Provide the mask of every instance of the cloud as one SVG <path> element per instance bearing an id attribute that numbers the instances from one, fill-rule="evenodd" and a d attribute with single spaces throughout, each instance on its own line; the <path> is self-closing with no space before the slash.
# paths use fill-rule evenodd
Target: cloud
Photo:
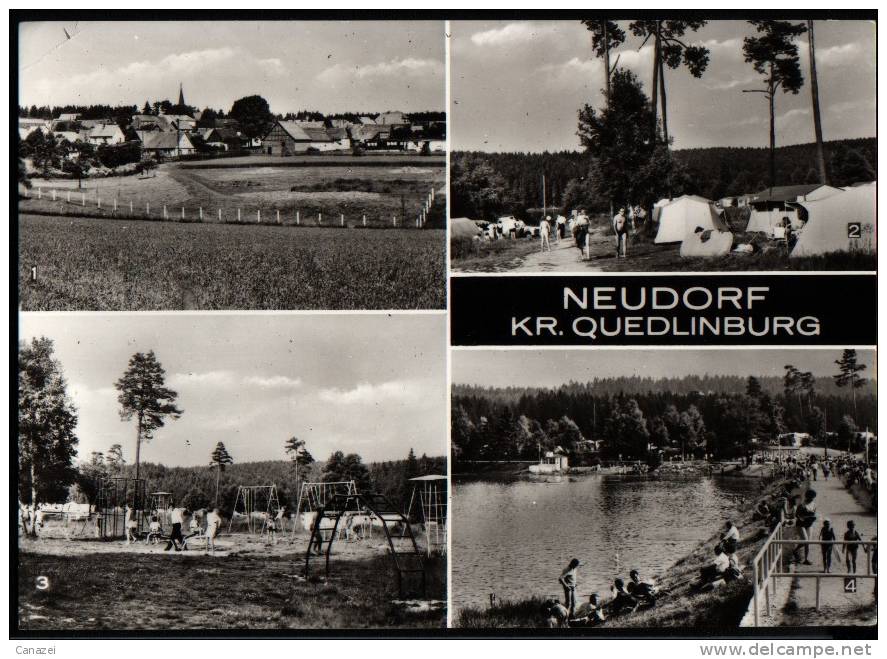
<path id="1" fill-rule="evenodd" d="M 816 60 L 818 65 L 825 66 L 838 66 L 848 64 L 858 64 L 862 55 L 860 45 L 855 42 L 824 48 L 816 48 Z M 874 50 L 869 53 L 871 63 L 874 62 Z M 806 55 L 806 48 L 804 51 Z"/>
<path id="2" fill-rule="evenodd" d="M 249 376 L 244 379 L 244 384 L 250 386 L 254 386 L 262 388 L 299 388 L 302 384 L 301 378 L 291 378 L 281 375 L 269 376 L 271 377 L 253 376 Z"/>
<path id="3" fill-rule="evenodd" d="M 427 399 L 426 387 L 420 382 L 403 380 L 397 380 L 376 384 L 363 382 L 350 389 L 332 388 L 321 389 L 318 393 L 318 397 L 324 402 L 342 405 L 356 405 L 377 404 L 385 402 L 392 402 L 413 403 L 422 401 Z"/>
<path id="4" fill-rule="evenodd" d="M 500 28 L 495 28 L 473 34 L 470 39 L 475 45 L 483 47 L 488 46 L 498 47 L 503 46 L 513 46 L 517 44 L 530 42 L 541 37 L 545 37 L 555 34 L 558 28 L 556 24 L 540 25 L 529 22 L 520 22 L 518 23 L 510 23 Z"/>
<path id="5" fill-rule="evenodd" d="M 345 66 L 337 64 L 323 70 L 316 76 L 319 81 L 329 84 L 336 84 L 361 80 L 389 78 L 442 78 L 445 68 L 443 62 L 435 59 L 410 57 L 401 59 L 394 59 L 365 66 Z"/>
<path id="6" fill-rule="evenodd" d="M 170 386 L 181 387 L 188 387 L 192 386 L 224 388 L 249 387 L 256 387 L 266 389 L 296 388 L 302 385 L 301 379 L 288 377 L 283 375 L 259 376 L 254 375 L 242 377 L 229 370 L 216 370 L 204 372 L 176 373 L 170 376 L 169 380 Z"/>

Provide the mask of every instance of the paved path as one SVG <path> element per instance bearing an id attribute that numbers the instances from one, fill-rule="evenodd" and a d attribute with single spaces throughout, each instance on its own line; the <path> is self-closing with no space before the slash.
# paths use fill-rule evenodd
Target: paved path
<path id="1" fill-rule="evenodd" d="M 811 539 L 817 539 L 824 519 L 829 519 L 839 540 L 844 536 L 847 521 L 852 519 L 864 540 L 871 540 L 877 533 L 877 515 L 863 508 L 853 497 L 839 478 L 833 476 L 827 481 L 820 479 L 809 484 L 817 493 L 817 505 L 818 517 L 812 529 Z M 846 613 L 847 624 L 853 624 L 854 612 L 861 607 L 872 603 L 873 579 L 859 579 L 857 593 L 844 593 L 842 578 L 821 579 L 820 601 L 821 607 L 833 623 L 842 619 L 842 613 Z M 796 578 L 790 601 L 797 603 L 798 613 L 806 613 L 815 609 L 815 578 Z M 813 565 L 809 566 L 800 564 L 796 566 L 796 572 L 823 572 L 820 546 L 812 545 L 809 556 Z M 783 610 L 775 615 L 774 626 L 795 624 L 796 612 Z M 832 573 L 844 573 L 846 570 L 842 554 L 833 558 Z M 861 549 L 858 553 L 857 572 L 865 575 L 867 555 Z"/>

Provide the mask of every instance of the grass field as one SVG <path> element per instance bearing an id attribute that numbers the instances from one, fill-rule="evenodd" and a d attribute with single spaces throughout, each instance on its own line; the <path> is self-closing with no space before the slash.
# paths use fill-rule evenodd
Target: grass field
<path id="1" fill-rule="evenodd" d="M 400 601 L 390 558 L 374 550 L 334 557 L 330 577 L 312 574 L 307 580 L 302 576 L 304 543 L 283 543 L 262 553 L 258 548 L 212 557 L 196 552 L 164 553 L 158 545 L 150 554 L 119 542 L 79 541 L 66 543 L 68 553 L 43 553 L 40 540 L 22 540 L 18 566 L 18 622 L 21 630 L 178 630 L 184 632 L 197 630 L 294 629 L 442 628 L 446 623 L 446 606 L 432 604 L 446 600 L 446 562 L 438 556 L 426 560 L 426 607 Z M 36 588 L 39 576 L 46 577 L 46 589 Z M 101 545 L 102 551 L 89 552 L 90 545 Z"/>
<path id="2" fill-rule="evenodd" d="M 371 158 L 344 156 L 293 158 L 274 158 L 267 155 L 233 159 L 164 164 L 151 176 L 125 176 L 87 179 L 82 190 L 74 180 L 32 180 L 31 198 L 20 200 L 20 212 L 31 212 L 123 218 L 164 219 L 164 205 L 169 219 L 182 219 L 199 221 L 214 222 L 230 222 L 236 221 L 239 213 L 242 222 L 276 223 L 279 211 L 281 224 L 297 224 L 308 225 L 339 225 L 343 220 L 348 226 L 363 225 L 365 215 L 367 226 L 413 226 L 423 203 L 432 189 L 438 194 L 445 192 L 445 173 L 443 159 L 395 156 Z"/>
<path id="3" fill-rule="evenodd" d="M 19 293 L 21 310 L 283 309 L 440 309 L 445 307 L 445 236 L 443 230 L 378 230 L 206 224 L 48 216 L 22 214 L 19 218 Z M 31 267 L 37 268 L 36 282 L 31 277 Z"/>

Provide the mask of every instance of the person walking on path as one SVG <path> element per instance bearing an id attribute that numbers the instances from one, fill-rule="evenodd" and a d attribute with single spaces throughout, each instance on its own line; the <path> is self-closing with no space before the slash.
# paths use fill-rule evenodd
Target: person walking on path
<path id="1" fill-rule="evenodd" d="M 830 574 L 833 555 L 836 550 L 836 535 L 829 519 L 825 519 L 819 534 L 819 540 L 826 544 L 820 545 L 822 555 L 823 571 Z"/>
<path id="2" fill-rule="evenodd" d="M 182 533 L 182 527 L 186 510 L 180 507 L 176 507 L 171 510 L 170 514 L 170 518 L 172 525 L 172 529 L 169 540 L 163 551 L 167 551 L 173 548 L 177 551 L 181 551 L 184 546 L 184 537 Z"/>

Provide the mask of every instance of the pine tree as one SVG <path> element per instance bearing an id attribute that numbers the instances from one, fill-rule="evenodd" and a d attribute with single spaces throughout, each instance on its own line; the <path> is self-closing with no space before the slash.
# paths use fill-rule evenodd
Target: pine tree
<path id="1" fill-rule="evenodd" d="M 233 464 L 234 460 L 227 450 L 223 443 L 219 441 L 216 446 L 211 455 L 210 467 L 216 469 L 215 499 L 215 506 L 218 507 L 220 479 L 221 472 L 225 470 L 226 465 Z"/>
<path id="2" fill-rule="evenodd" d="M 866 384 L 866 379 L 862 378 L 859 374 L 866 369 L 866 365 L 858 363 L 856 350 L 852 349 L 844 349 L 841 359 L 834 361 L 839 368 L 839 373 L 833 377 L 837 386 L 842 387 L 849 386 L 852 397 L 854 412 L 854 418 L 858 416 L 856 396 L 856 390 Z"/>
<path id="3" fill-rule="evenodd" d="M 140 453 L 141 443 L 152 440 L 155 430 L 164 427 L 166 417 L 178 419 L 184 412 L 175 405 L 178 393 L 164 386 L 165 372 L 152 350 L 147 353 L 137 353 L 130 359 L 127 370 L 115 386 L 120 393 L 118 400 L 121 406 L 120 417 L 124 422 L 136 418 L 135 478 L 139 478 Z"/>

